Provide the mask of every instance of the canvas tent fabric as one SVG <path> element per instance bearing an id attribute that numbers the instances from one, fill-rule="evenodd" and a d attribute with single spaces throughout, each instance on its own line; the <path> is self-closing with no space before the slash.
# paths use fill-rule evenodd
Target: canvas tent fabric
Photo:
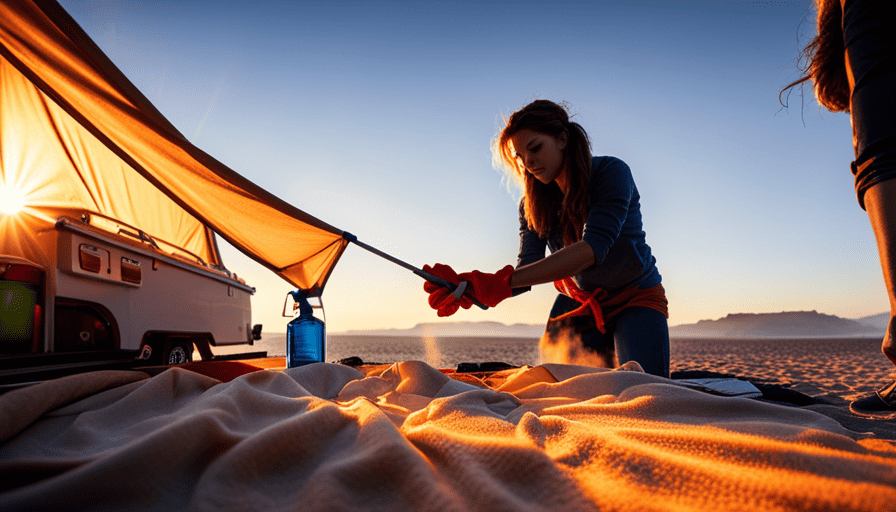
<path id="1" fill-rule="evenodd" d="M 343 232 L 282 201 L 194 146 L 139 92 L 55 0 L 0 0 L 0 187 L 21 191 L 25 196 L 25 209 L 14 215 L 0 215 L 0 253 L 22 257 L 40 264 L 47 264 L 41 253 L 41 238 L 63 214 L 77 219 L 84 213 L 97 213 L 143 231 L 157 240 L 180 247 L 211 265 L 221 265 L 215 239 L 215 233 L 298 288 L 320 291 L 347 244 Z"/>

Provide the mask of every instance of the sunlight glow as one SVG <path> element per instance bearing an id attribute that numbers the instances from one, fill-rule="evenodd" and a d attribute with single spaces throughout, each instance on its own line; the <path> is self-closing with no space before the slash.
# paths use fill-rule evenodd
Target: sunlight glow
<path id="1" fill-rule="evenodd" d="M 0 212 L 9 215 L 14 215 L 25 207 L 25 195 L 23 191 L 18 188 L 0 185 Z"/>

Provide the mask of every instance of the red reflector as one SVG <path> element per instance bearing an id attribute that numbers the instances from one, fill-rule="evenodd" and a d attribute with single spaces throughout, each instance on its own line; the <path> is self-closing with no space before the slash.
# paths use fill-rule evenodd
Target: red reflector
<path id="1" fill-rule="evenodd" d="M 135 284 L 140 284 L 142 280 L 142 272 L 140 262 L 126 258 L 121 258 L 121 277 L 122 281 Z"/>
<path id="2" fill-rule="evenodd" d="M 80 253 L 79 257 L 81 269 L 95 273 L 99 273 L 102 266 L 102 260 L 99 255 L 82 245 L 80 248 Z"/>
<path id="3" fill-rule="evenodd" d="M 37 352 L 41 351 L 40 346 L 42 326 L 41 321 L 42 321 L 41 314 L 41 306 L 39 305 L 35 305 L 34 312 L 33 336 L 32 343 L 32 352 Z"/>

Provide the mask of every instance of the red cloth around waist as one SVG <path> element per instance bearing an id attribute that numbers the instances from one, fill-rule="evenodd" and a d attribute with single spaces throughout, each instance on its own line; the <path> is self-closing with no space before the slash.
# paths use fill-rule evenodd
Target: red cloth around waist
<path id="1" fill-rule="evenodd" d="M 581 304 L 578 308 L 550 319 L 552 321 L 590 314 L 594 315 L 595 323 L 600 332 L 605 333 L 605 324 L 614 321 L 623 310 L 632 307 L 648 307 L 661 312 L 668 318 L 668 303 L 663 286 L 659 285 L 645 289 L 634 287 L 624 290 L 610 298 L 605 290 L 599 288 L 590 293 L 581 289 L 571 276 L 554 282 L 557 290 Z"/>

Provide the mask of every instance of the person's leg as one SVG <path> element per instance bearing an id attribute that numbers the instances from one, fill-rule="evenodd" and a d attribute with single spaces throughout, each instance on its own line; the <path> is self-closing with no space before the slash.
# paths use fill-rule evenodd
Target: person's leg
<path id="1" fill-rule="evenodd" d="M 864 199 L 865 205 L 877 243 L 878 251 L 884 279 L 889 297 L 890 313 L 890 321 L 882 343 L 882 351 L 888 359 L 896 365 L 896 277 L 896 179 L 891 179 L 875 184 L 865 192 Z"/>
<path id="2" fill-rule="evenodd" d="M 850 86 L 850 112 L 853 129 L 853 140 L 856 158 L 852 165 L 858 202 L 867 212 L 877 242 L 879 257 L 890 305 L 890 321 L 882 342 L 882 351 L 891 362 L 896 364 L 896 265 L 896 164 L 896 97 L 892 94 L 896 83 L 896 67 L 888 57 L 896 50 L 896 40 L 893 35 L 890 13 L 893 7 L 884 2 L 872 2 L 847 1 L 842 3 L 842 18 L 843 34 L 846 50 L 846 69 Z M 851 403 L 850 410 L 855 413 L 878 418 L 896 418 L 896 382 L 892 380 L 874 394 Z"/>
<path id="3" fill-rule="evenodd" d="M 654 309 L 646 307 L 632 307 L 624 310 L 616 321 L 614 335 L 617 358 L 620 365 L 632 360 L 637 361 L 647 373 L 669 378 L 670 362 L 669 336 L 667 320 L 664 314 Z"/>
<path id="4" fill-rule="evenodd" d="M 864 191 L 864 204 L 876 239 L 881 267 L 889 298 L 890 312 L 890 320 L 881 347 L 883 354 L 896 365 L 896 179 L 888 179 L 876 183 Z M 853 401 L 850 405 L 850 409 L 853 413 L 867 417 L 887 420 L 896 419 L 896 371 L 887 384 L 873 394 Z"/>
<path id="5" fill-rule="evenodd" d="M 896 96 L 892 93 L 896 85 L 896 66 L 888 56 L 896 52 L 896 40 L 893 36 L 891 17 L 892 6 L 882 2 L 854 1 L 842 2 L 842 24 L 846 53 L 845 69 L 850 83 L 850 113 L 853 130 L 853 141 L 856 157 L 851 166 L 855 179 L 855 188 L 859 203 L 867 212 L 876 239 L 881 267 L 888 294 L 891 314 L 889 325 L 882 344 L 882 351 L 890 361 L 896 364 L 896 252 Z"/>

